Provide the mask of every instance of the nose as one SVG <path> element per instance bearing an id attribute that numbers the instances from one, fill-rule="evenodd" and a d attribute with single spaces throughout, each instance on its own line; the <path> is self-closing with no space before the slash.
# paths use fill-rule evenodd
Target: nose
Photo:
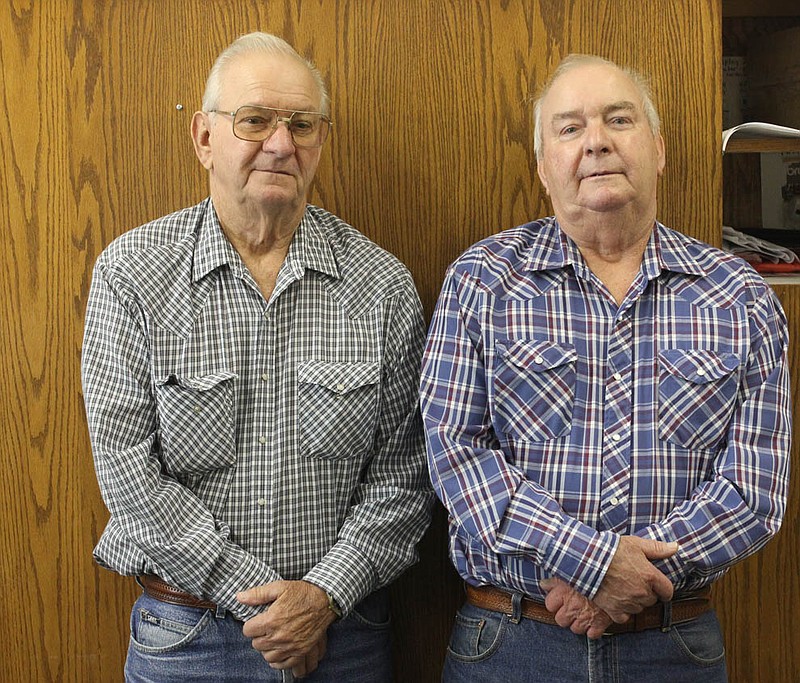
<path id="1" fill-rule="evenodd" d="M 604 155 L 610 153 L 611 149 L 611 140 L 605 126 L 600 122 L 594 122 L 587 125 L 586 134 L 584 140 L 584 148 L 585 154 L 589 156 L 596 155 Z"/>
<path id="2" fill-rule="evenodd" d="M 262 144 L 264 151 L 270 152 L 279 156 L 290 156 L 295 153 L 296 147 L 287 123 L 283 121 L 278 121 L 272 133 Z"/>

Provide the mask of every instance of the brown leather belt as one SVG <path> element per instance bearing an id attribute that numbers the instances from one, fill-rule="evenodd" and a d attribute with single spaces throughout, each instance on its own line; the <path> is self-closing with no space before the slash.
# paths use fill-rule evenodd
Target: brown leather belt
<path id="1" fill-rule="evenodd" d="M 690 621 L 711 610 L 710 587 L 676 598 L 671 602 L 671 625 Z M 491 586 L 475 587 L 465 583 L 467 600 L 471 604 L 481 608 L 509 615 L 513 614 L 511 594 Z M 606 630 L 606 634 L 614 634 L 643 631 L 664 626 L 664 603 L 657 603 L 632 616 L 623 624 L 612 623 Z M 555 616 L 542 604 L 523 596 L 521 606 L 521 615 L 526 618 L 549 624 L 556 625 Z"/>
<path id="2" fill-rule="evenodd" d="M 149 596 L 159 601 L 171 604 L 189 607 L 204 609 L 216 610 L 216 604 L 210 601 L 199 598 L 191 594 L 181 590 L 167 583 L 157 576 L 153 575 L 140 575 L 138 579 L 145 593 Z"/>

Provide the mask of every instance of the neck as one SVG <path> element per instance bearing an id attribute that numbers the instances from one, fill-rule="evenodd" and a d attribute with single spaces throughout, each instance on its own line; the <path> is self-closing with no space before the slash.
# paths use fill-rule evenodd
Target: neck
<path id="1" fill-rule="evenodd" d="M 305 205 L 298 211 L 266 215 L 261 213 L 237 211 L 226 211 L 226 206 L 220 206 L 214 204 L 223 233 L 241 257 L 244 264 L 255 280 L 265 300 L 269 301 L 277 281 L 277 277 L 305 210 Z"/>
<path id="2" fill-rule="evenodd" d="M 237 206 L 233 211 L 230 207 L 213 200 L 215 210 L 224 234 L 246 262 L 249 258 L 258 257 L 277 252 L 285 254 L 305 211 L 305 205 L 277 212 L 264 213 L 245 206 Z"/>
<path id="3" fill-rule="evenodd" d="M 589 269 L 609 290 L 617 303 L 621 303 L 640 268 L 645 248 L 651 236 L 655 218 L 633 222 L 622 220 L 620 216 L 609 216 L 603 213 L 585 217 L 581 222 L 562 222 L 559 217 L 559 223 L 564 231 L 576 244 Z"/>

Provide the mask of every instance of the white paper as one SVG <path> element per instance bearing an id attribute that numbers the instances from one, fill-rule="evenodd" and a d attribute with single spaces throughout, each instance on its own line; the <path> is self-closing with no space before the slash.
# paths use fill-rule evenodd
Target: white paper
<path id="1" fill-rule="evenodd" d="M 761 122 L 746 122 L 723 131 L 722 140 L 722 151 L 724 152 L 727 146 L 729 139 L 738 133 L 744 133 L 744 136 L 750 138 L 800 138 L 800 130 L 794 128 Z"/>

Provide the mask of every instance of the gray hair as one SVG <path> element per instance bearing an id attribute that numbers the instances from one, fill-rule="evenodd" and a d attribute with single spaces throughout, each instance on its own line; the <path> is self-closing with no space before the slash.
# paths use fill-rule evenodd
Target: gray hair
<path id="1" fill-rule="evenodd" d="M 243 54 L 260 53 L 273 56 L 277 55 L 290 57 L 296 60 L 308 69 L 319 91 L 321 112 L 328 115 L 330 106 L 330 99 L 322 76 L 318 69 L 307 59 L 298 54 L 294 48 L 284 40 L 274 35 L 262 32 L 254 32 L 241 36 L 232 43 L 218 56 L 211 69 L 208 76 L 202 101 L 202 107 L 205 112 L 218 108 L 222 84 L 222 78 L 224 70 L 234 59 Z"/>
<path id="2" fill-rule="evenodd" d="M 539 93 L 534 105 L 534 151 L 537 160 L 541 159 L 543 151 L 543 139 L 541 115 L 543 101 L 556 80 L 566 73 L 577 67 L 585 65 L 602 65 L 614 67 L 619 70 L 630 79 L 638 91 L 642 99 L 643 110 L 649 126 L 654 136 L 660 132 L 660 120 L 659 115 L 652 100 L 652 95 L 648 80 L 644 76 L 630 68 L 622 67 L 611 61 L 598 56 L 582 54 L 571 54 L 563 59 Z"/>

